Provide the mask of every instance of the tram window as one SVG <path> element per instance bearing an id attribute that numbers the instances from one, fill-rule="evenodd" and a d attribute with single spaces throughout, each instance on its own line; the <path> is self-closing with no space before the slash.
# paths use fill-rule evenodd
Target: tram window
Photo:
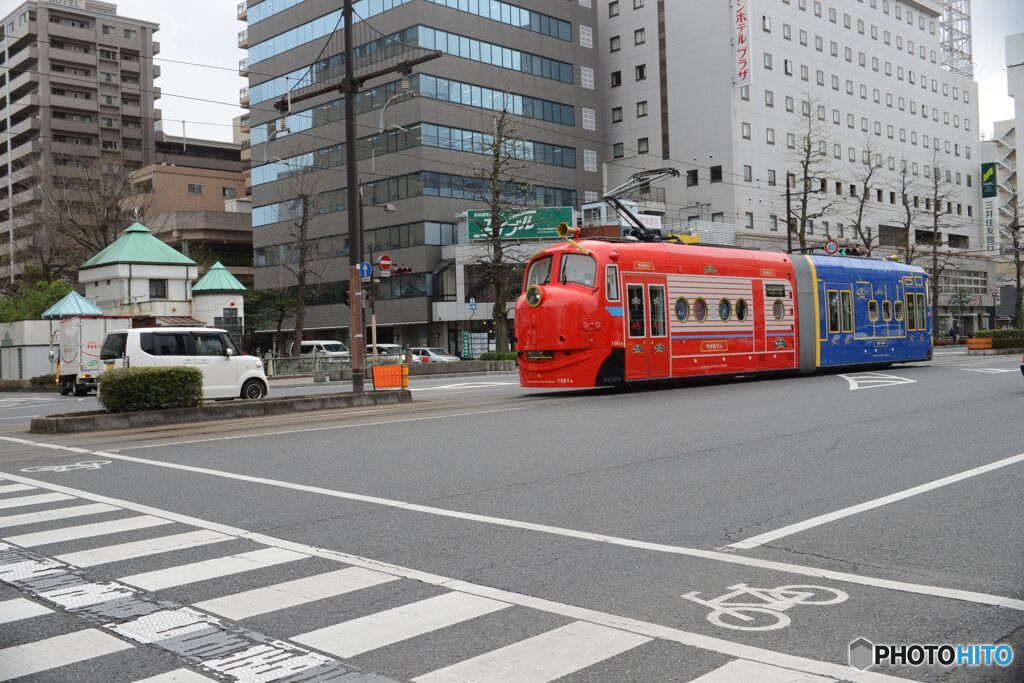
<path id="1" fill-rule="evenodd" d="M 695 320 L 699 322 L 704 322 L 707 317 L 707 305 L 705 300 L 701 298 L 697 298 L 694 302 L 693 307 L 693 315 Z"/>
<path id="2" fill-rule="evenodd" d="M 840 317 L 839 294 L 837 290 L 829 290 L 827 294 L 828 300 L 828 323 L 829 333 L 840 333 Z"/>
<path id="3" fill-rule="evenodd" d="M 894 314 L 896 322 L 902 322 L 904 318 L 904 305 L 902 300 L 898 300 L 893 303 L 894 309 Z"/>
<path id="4" fill-rule="evenodd" d="M 609 301 L 619 301 L 619 296 L 618 269 L 613 265 L 606 266 L 606 296 Z"/>
<path id="5" fill-rule="evenodd" d="M 690 308 L 689 303 L 685 298 L 679 297 L 675 303 L 675 314 L 677 319 L 681 322 L 685 322 L 689 319 Z"/>
<path id="6" fill-rule="evenodd" d="M 918 330 L 916 320 L 916 310 L 914 300 L 914 294 L 908 293 L 906 296 L 906 305 L 907 327 L 908 331 Z"/>
<path id="7" fill-rule="evenodd" d="M 565 254 L 562 259 L 560 270 L 560 282 L 579 284 L 590 288 L 594 287 L 596 276 L 596 264 L 594 258 L 588 255 L 580 254 Z"/>
<path id="8" fill-rule="evenodd" d="M 646 330 L 643 289 L 643 285 L 628 285 L 627 290 L 629 314 L 629 337 L 646 337 Z"/>
<path id="9" fill-rule="evenodd" d="M 719 317 L 722 321 L 726 321 L 730 320 L 732 312 L 732 306 L 729 300 L 724 298 L 719 302 L 718 309 L 718 313 Z"/>
<path id="10" fill-rule="evenodd" d="M 747 302 L 743 299 L 739 299 L 736 303 L 735 307 L 735 311 L 736 319 L 741 322 L 747 320 L 748 311 L 748 307 Z"/>
<path id="11" fill-rule="evenodd" d="M 842 331 L 845 333 L 853 332 L 853 320 L 852 291 L 841 291 L 842 323 Z"/>
<path id="12" fill-rule="evenodd" d="M 781 299 L 777 299 L 773 305 L 773 316 L 775 321 L 781 322 L 785 317 L 785 304 Z"/>
<path id="13" fill-rule="evenodd" d="M 546 256 L 533 262 L 529 268 L 527 278 L 527 288 L 532 285 L 539 285 L 548 284 L 550 280 L 552 257 Z"/>
<path id="14" fill-rule="evenodd" d="M 888 300 L 884 300 L 882 303 L 882 317 L 884 321 L 889 322 L 892 318 L 892 302 Z"/>
<path id="15" fill-rule="evenodd" d="M 775 284 L 765 284 L 765 294 L 767 298 L 784 298 L 786 295 L 785 285 Z"/>
<path id="16" fill-rule="evenodd" d="M 917 293 L 917 310 L 918 328 L 921 330 L 927 330 L 927 325 L 926 312 L 925 297 L 923 293 Z"/>
<path id="17" fill-rule="evenodd" d="M 879 311 L 878 302 L 875 300 L 870 300 L 868 303 L 868 317 L 871 322 L 877 322 L 879 318 Z"/>
<path id="18" fill-rule="evenodd" d="M 649 294 L 651 337 L 662 337 L 666 335 L 666 317 L 665 290 L 663 286 L 650 285 L 649 288 Z"/>

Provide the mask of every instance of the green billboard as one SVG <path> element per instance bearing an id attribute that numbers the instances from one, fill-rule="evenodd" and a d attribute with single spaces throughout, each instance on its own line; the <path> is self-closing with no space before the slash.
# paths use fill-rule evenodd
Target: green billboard
<path id="1" fill-rule="evenodd" d="M 558 239 L 557 227 L 562 221 L 573 227 L 574 223 L 573 209 L 569 207 L 558 207 L 554 208 L 542 208 L 520 211 L 507 210 L 502 212 L 501 239 L 523 240 Z M 477 241 L 491 239 L 491 215 L 489 211 L 468 211 L 468 233 L 470 241 Z"/>
<path id="2" fill-rule="evenodd" d="M 982 176 L 982 197 L 987 198 L 996 197 L 998 193 L 996 173 L 996 167 L 995 163 L 984 163 L 982 166 L 981 178 Z"/>

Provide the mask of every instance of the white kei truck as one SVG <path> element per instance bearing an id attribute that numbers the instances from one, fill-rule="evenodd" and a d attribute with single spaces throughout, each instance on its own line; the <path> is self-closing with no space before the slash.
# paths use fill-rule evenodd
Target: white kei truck
<path id="1" fill-rule="evenodd" d="M 100 359 L 100 352 L 104 339 L 109 331 L 115 329 L 123 329 L 131 326 L 131 318 L 127 316 L 83 316 L 67 318 L 61 321 L 59 329 L 54 332 L 51 338 L 50 361 L 56 363 L 56 376 L 60 395 L 84 396 L 97 389 L 97 378 L 107 369 Z"/>

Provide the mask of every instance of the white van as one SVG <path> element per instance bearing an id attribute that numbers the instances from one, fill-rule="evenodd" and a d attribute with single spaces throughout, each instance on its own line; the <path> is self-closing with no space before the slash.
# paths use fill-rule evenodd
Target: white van
<path id="1" fill-rule="evenodd" d="M 306 340 L 301 342 L 300 351 L 300 355 L 305 356 L 319 356 L 331 358 L 349 358 L 350 354 L 349 350 L 342 342 L 334 340 Z"/>
<path id="2" fill-rule="evenodd" d="M 155 367 L 176 366 L 197 367 L 202 371 L 204 379 L 203 393 L 205 399 L 225 399 L 236 398 L 259 399 L 268 395 L 268 383 L 261 360 L 253 356 L 241 354 L 227 331 L 213 328 L 161 327 L 114 330 L 107 334 L 100 352 L 100 358 L 108 370 L 114 367 Z"/>

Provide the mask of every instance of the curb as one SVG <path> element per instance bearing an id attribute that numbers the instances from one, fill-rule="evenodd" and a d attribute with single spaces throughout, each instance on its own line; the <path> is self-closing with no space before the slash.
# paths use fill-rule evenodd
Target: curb
<path id="1" fill-rule="evenodd" d="M 477 377 L 482 376 L 514 374 L 515 371 L 483 371 L 479 372 L 469 372 L 442 374 L 424 375 L 414 376 L 418 379 L 436 378 L 439 379 L 454 379 L 462 377 Z M 296 388 L 330 386 L 333 384 L 348 384 L 351 380 L 343 380 L 340 382 L 315 382 L 308 378 L 304 381 L 291 382 L 285 383 L 286 379 L 279 383 L 274 383 L 272 379 L 270 386 L 271 390 L 275 389 Z"/>
<path id="2" fill-rule="evenodd" d="M 69 414 L 60 416 L 41 416 L 32 419 L 29 432 L 35 434 L 75 433 L 139 428 L 266 416 L 354 407 L 398 404 L 412 402 L 412 393 L 407 390 L 390 390 L 356 395 L 349 393 L 274 399 L 225 401 L 199 407 L 127 413 L 107 413 L 101 411 Z"/>
<path id="3" fill-rule="evenodd" d="M 991 349 L 969 350 L 967 351 L 967 355 L 972 356 L 1004 355 L 1013 355 L 1024 354 L 1024 348 L 1012 348 L 1008 349 Z"/>

